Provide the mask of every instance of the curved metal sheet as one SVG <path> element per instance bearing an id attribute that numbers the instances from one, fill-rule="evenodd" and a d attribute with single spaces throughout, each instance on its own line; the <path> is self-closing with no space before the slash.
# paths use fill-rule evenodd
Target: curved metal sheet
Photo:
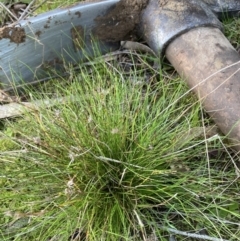
<path id="1" fill-rule="evenodd" d="M 24 82 L 30 82 L 39 78 L 43 78 L 49 76 L 49 70 L 53 68 L 61 73 L 64 63 L 76 63 L 87 58 L 95 57 L 96 46 L 100 54 L 103 54 L 116 49 L 119 47 L 119 43 L 107 42 L 102 42 L 96 41 L 92 35 L 92 30 L 95 25 L 94 19 L 99 16 L 103 15 L 120 0 L 104 0 L 96 2 L 87 2 L 74 5 L 65 8 L 61 8 L 32 17 L 26 20 L 20 21 L 18 25 L 13 27 L 5 27 L 0 30 L 0 78 L 1 88 L 5 88 L 20 84 Z"/>

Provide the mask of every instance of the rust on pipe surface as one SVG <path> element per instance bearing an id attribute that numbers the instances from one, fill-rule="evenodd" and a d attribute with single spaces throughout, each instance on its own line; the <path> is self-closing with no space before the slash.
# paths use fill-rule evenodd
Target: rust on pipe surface
<path id="1" fill-rule="evenodd" d="M 166 56 L 171 63 L 175 68 L 186 80 L 188 84 L 198 96 L 207 112 L 210 115 L 221 130 L 232 142 L 236 150 L 240 151 L 240 56 L 238 53 L 232 46 L 220 30 L 216 28 L 204 27 L 199 27 L 181 35 L 170 43 L 166 49 Z"/>

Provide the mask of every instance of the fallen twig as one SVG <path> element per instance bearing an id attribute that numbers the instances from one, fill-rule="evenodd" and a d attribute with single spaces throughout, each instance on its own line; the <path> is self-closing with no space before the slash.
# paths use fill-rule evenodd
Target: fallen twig
<path id="1" fill-rule="evenodd" d="M 4 9 L 10 14 L 8 15 L 12 17 L 17 21 L 18 21 L 17 17 L 2 3 L 0 1 L 0 6 Z"/>
<path id="2" fill-rule="evenodd" d="M 11 103 L 4 105 L 0 105 L 0 119 L 10 118 L 19 116 L 27 112 L 37 110 L 42 107 L 44 106 L 44 107 L 48 108 L 60 103 L 63 103 L 71 98 L 71 97 L 66 98 L 62 97 L 64 98 L 49 99 L 45 100 L 39 100 L 31 102 L 19 102 Z"/>
<path id="3" fill-rule="evenodd" d="M 206 235 L 204 235 L 193 233 L 182 231 L 176 229 L 170 228 L 163 226 L 159 226 L 159 228 L 170 232 L 171 233 L 172 233 L 184 236 L 193 238 L 198 239 L 204 240 L 207 241 L 207 240 L 210 241 L 228 241 L 230 240 L 220 239 L 222 238 L 217 238 Z"/>
<path id="4" fill-rule="evenodd" d="M 147 53 L 155 57 L 157 57 L 157 56 L 153 50 L 146 45 L 143 44 L 138 42 L 128 41 L 121 41 L 121 46 L 126 49 L 138 51 L 145 53 Z"/>
<path id="5" fill-rule="evenodd" d="M 37 0 L 32 0 L 28 5 L 23 11 L 20 16 L 18 20 L 19 21 L 26 17 L 28 17 L 32 12 L 29 11 L 29 10 L 31 7 L 36 1 Z"/>

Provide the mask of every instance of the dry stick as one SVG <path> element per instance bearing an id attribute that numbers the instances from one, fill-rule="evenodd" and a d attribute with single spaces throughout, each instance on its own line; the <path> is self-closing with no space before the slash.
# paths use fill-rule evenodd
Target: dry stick
<path id="1" fill-rule="evenodd" d="M 211 241 L 230 241 L 228 240 L 227 240 L 219 238 L 211 237 L 207 235 L 196 234 L 183 231 L 178 230 L 171 228 L 170 228 L 163 226 L 159 226 L 159 228 L 173 233 L 176 234 L 188 237 L 199 239 Z"/>
<path id="2" fill-rule="evenodd" d="M 34 4 L 36 0 L 32 0 L 31 3 L 27 6 L 28 7 L 24 9 L 20 16 L 18 20 L 19 21 L 23 19 L 24 16 L 25 18 L 29 16 L 31 13 L 32 12 L 28 11 L 33 4 Z"/>
<path id="3" fill-rule="evenodd" d="M 140 51 L 145 53 L 149 53 L 151 55 L 155 57 L 157 57 L 157 56 L 153 50 L 147 46 L 138 42 L 128 41 L 121 41 L 121 46 L 126 49 Z"/>
<path id="4" fill-rule="evenodd" d="M 0 1 L 0 6 L 7 11 L 10 15 L 12 17 L 17 21 L 18 21 L 17 17 L 2 3 Z"/>
<path id="5" fill-rule="evenodd" d="M 74 98 L 70 96 L 71 97 L 65 97 L 52 99 L 42 100 L 38 100 L 31 102 L 26 102 L 12 103 L 5 105 L 0 105 L 0 119 L 16 117 L 21 115 L 27 112 L 32 111 L 38 110 L 40 108 L 44 107 L 48 108 L 60 103 L 64 103 L 68 100 L 70 100 Z"/>
<path id="6" fill-rule="evenodd" d="M 12 97 L 4 91 L 0 89 L 0 102 L 14 102 Z"/>
<path id="7" fill-rule="evenodd" d="M 156 60 L 154 60 L 154 67 L 158 69 L 161 69 L 161 64 L 160 66 L 158 59 L 159 61 L 159 59 L 157 55 L 151 48 L 144 44 L 138 42 L 130 41 L 121 41 L 120 43 L 122 47 L 126 49 L 131 50 L 137 51 L 149 54 L 152 56 L 156 58 Z"/>
<path id="8" fill-rule="evenodd" d="M 36 2 L 36 0 L 32 0 L 32 2 L 28 5 L 26 9 L 24 9 L 24 10 L 19 18 L 15 17 L 7 7 L 0 2 L 0 5 L 2 5 L 2 7 L 8 11 L 11 15 L 12 16 L 14 17 L 16 21 L 15 22 L 12 20 L 13 23 L 9 24 L 8 27 L 16 26 L 19 22 L 21 20 L 24 18 L 26 18 L 31 14 L 32 14 L 40 7 L 46 2 L 48 1 L 46 0 L 45 0 L 39 4 L 34 8 L 33 9 L 32 11 L 28 11 L 32 5 Z"/>

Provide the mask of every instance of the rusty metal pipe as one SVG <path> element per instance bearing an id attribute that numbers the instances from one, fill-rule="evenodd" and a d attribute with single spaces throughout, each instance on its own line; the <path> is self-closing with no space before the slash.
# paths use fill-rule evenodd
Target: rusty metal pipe
<path id="1" fill-rule="evenodd" d="M 197 95 L 202 103 L 205 109 L 213 119 L 222 131 L 234 144 L 235 149 L 240 150 L 240 56 L 221 32 L 222 26 L 216 16 L 206 3 L 210 0 L 203 1 L 195 0 L 181 0 L 161 1 L 149 0 L 149 4 L 142 14 L 141 19 L 140 31 L 143 35 L 143 37 L 154 51 L 160 56 L 164 54 L 178 72 L 187 82 Z"/>
<path id="2" fill-rule="evenodd" d="M 225 135 L 233 141 L 236 150 L 240 151 L 240 57 L 237 51 L 236 51 L 218 28 L 201 27 L 192 30 L 178 37 L 169 44 L 166 50 L 166 56 L 171 63 L 181 76 L 182 75 L 189 85 L 194 91 L 202 102 L 205 109 Z"/>

